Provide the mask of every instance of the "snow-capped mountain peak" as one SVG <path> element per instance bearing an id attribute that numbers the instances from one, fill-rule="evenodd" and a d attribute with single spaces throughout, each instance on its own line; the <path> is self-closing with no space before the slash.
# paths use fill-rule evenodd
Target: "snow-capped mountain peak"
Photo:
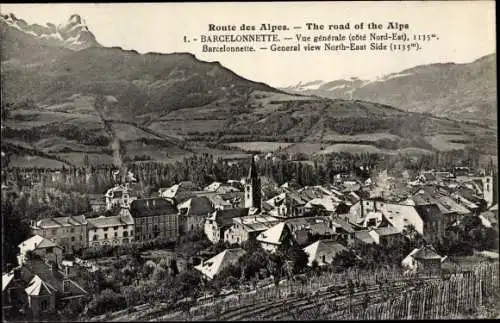
<path id="1" fill-rule="evenodd" d="M 4 15 L 0 14 L 0 23 L 7 26 L 18 30 L 37 39 L 43 43 L 48 45 L 65 47 L 74 50 L 79 50 L 90 47 L 101 46 L 96 40 L 94 35 L 89 30 L 80 15 L 76 14 L 71 15 L 69 19 L 65 22 L 56 26 L 54 23 L 47 23 L 43 26 L 36 24 L 28 24 L 24 19 L 18 19 L 14 14 L 10 13 Z"/>

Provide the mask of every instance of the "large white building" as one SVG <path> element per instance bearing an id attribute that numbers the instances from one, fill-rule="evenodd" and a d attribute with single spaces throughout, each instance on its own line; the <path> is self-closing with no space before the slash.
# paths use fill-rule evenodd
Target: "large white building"
<path id="1" fill-rule="evenodd" d="M 95 218 L 88 219 L 88 243 L 89 247 L 92 247 L 106 245 L 115 245 L 126 244 L 134 241 L 134 221 L 128 210 L 124 208 L 121 211 L 119 215 L 106 217 L 102 216 Z"/>

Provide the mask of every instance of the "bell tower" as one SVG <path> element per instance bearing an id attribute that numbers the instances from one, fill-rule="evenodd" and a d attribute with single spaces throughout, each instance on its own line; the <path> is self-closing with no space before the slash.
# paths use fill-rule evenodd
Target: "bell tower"
<path id="1" fill-rule="evenodd" d="M 261 209 L 261 182 L 256 169 L 255 160 L 254 156 L 252 156 L 251 164 L 250 167 L 249 174 L 245 182 L 245 208 L 256 208 L 260 213 Z"/>

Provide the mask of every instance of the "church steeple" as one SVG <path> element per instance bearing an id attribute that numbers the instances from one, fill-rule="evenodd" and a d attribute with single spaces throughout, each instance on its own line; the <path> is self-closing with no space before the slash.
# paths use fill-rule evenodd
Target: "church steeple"
<path id="1" fill-rule="evenodd" d="M 252 156 L 252 158 L 247 180 L 245 184 L 245 207 L 250 208 L 256 208 L 260 213 L 261 209 L 261 182 L 257 170 L 255 163 L 255 156 Z"/>
<path id="2" fill-rule="evenodd" d="M 254 179 L 258 178 L 257 169 L 256 170 L 255 160 L 255 156 L 252 155 L 251 163 L 249 171 L 248 180 Z"/>

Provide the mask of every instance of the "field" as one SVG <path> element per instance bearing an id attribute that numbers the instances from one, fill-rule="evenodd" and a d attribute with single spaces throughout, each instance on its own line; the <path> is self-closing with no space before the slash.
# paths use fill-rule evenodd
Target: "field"
<path id="1" fill-rule="evenodd" d="M 65 163 L 56 160 L 38 156 L 22 155 L 13 156 L 9 164 L 10 168 L 16 167 L 21 168 L 37 168 L 56 169 L 60 169 L 63 167 L 69 167 L 69 165 Z"/>
<path id="2" fill-rule="evenodd" d="M 446 151 L 458 149 L 464 149 L 466 144 L 458 142 L 456 141 L 460 141 L 465 140 L 467 139 L 462 137 L 464 136 L 450 135 L 437 135 L 429 137 L 425 137 L 432 146 L 436 149 L 440 151 Z"/>
<path id="3" fill-rule="evenodd" d="M 191 120 L 188 119 L 184 120 L 161 120 L 152 122 L 149 126 L 152 130 L 168 135 L 185 134 L 194 132 L 198 132 L 202 133 L 220 130 L 224 124 L 224 120 Z"/>
<path id="4" fill-rule="evenodd" d="M 387 151 L 378 148 L 370 145 L 356 144 L 335 144 L 333 145 L 327 146 L 322 150 L 317 153 L 322 154 L 335 153 L 344 152 L 356 154 L 363 153 L 381 154 L 388 153 Z"/>
<path id="5" fill-rule="evenodd" d="M 292 143 L 278 142 L 235 142 L 233 143 L 228 143 L 227 145 L 239 148 L 246 151 L 272 152 L 276 151 L 283 150 L 292 145 Z"/>
<path id="6" fill-rule="evenodd" d="M 72 165 L 84 165 L 85 156 L 88 156 L 89 161 L 90 165 L 94 166 L 107 165 L 113 165 L 113 160 L 112 156 L 104 154 L 94 153 L 87 153 L 73 152 L 71 153 L 58 153 L 57 156 L 61 159 L 69 161 Z"/>

